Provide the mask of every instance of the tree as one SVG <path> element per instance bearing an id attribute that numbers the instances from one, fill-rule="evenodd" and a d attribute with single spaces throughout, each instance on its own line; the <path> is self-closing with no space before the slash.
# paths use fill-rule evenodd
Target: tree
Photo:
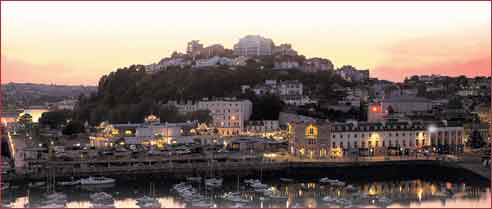
<path id="1" fill-rule="evenodd" d="M 461 109 L 463 106 L 462 101 L 458 98 L 454 98 L 450 100 L 449 101 L 447 105 L 448 108 L 451 109 Z"/>
<path id="2" fill-rule="evenodd" d="M 70 121 L 61 132 L 65 135 L 71 135 L 80 133 L 84 132 L 84 126 L 82 122 L 75 120 L 74 121 Z"/>
<path id="3" fill-rule="evenodd" d="M 165 106 L 161 108 L 159 112 L 160 121 L 163 122 L 175 123 L 176 122 L 182 122 L 185 120 L 183 116 L 179 114 L 178 109 L 174 106 Z"/>
<path id="4" fill-rule="evenodd" d="M 190 116 L 190 120 L 196 120 L 201 123 L 203 123 L 210 124 L 213 120 L 213 119 L 210 114 L 210 111 L 208 110 L 198 110 L 196 111 L 191 113 Z"/>
<path id="5" fill-rule="evenodd" d="M 387 109 L 387 110 L 389 114 L 393 114 L 395 112 L 392 106 L 390 104 Z"/>
<path id="6" fill-rule="evenodd" d="M 27 114 L 23 114 L 18 120 L 19 124 L 20 124 L 24 127 L 28 127 L 32 124 L 33 120 L 32 122 L 32 116 L 30 114 L 26 113 Z"/>
<path id="7" fill-rule="evenodd" d="M 71 112 L 66 110 L 56 110 L 54 111 L 46 112 L 42 114 L 41 118 L 39 119 L 39 123 L 42 125 L 48 126 L 52 129 L 56 129 L 66 124 L 68 119 L 71 119 L 70 114 L 71 116 Z"/>
<path id="8" fill-rule="evenodd" d="M 247 99 L 249 99 L 253 104 L 253 111 L 251 116 L 251 120 L 277 120 L 280 112 L 284 108 L 285 104 L 283 102 L 278 96 L 269 94 L 261 96 L 257 96 L 250 92 L 251 93 L 247 94 Z"/>
<path id="9" fill-rule="evenodd" d="M 485 142 L 479 131 L 475 130 L 471 133 L 470 140 L 469 139 L 468 143 L 470 147 L 475 149 L 480 148 L 484 145 L 485 145 Z"/>

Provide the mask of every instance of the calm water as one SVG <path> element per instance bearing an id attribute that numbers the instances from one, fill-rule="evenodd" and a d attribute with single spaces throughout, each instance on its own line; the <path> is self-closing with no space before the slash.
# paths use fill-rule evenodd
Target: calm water
<path id="1" fill-rule="evenodd" d="M 240 192 L 242 198 L 249 200 L 243 207 L 350 207 L 419 207 L 423 208 L 436 207 L 474 207 L 491 208 L 491 192 L 487 182 L 476 183 L 464 182 L 458 180 L 442 181 L 419 179 L 365 181 L 355 180 L 346 180 L 345 182 L 354 186 L 360 192 L 347 191 L 346 187 L 334 186 L 318 183 L 319 177 L 308 179 L 295 179 L 293 183 L 280 181 L 278 177 L 263 177 L 262 182 L 269 185 L 270 189 L 277 195 L 286 197 L 286 199 L 278 199 L 274 200 L 266 198 L 264 194 L 256 192 L 243 182 L 244 177 L 230 177 L 224 180 L 224 187 L 213 190 L 206 189 L 203 183 L 190 183 L 196 190 L 210 200 L 217 207 L 232 207 L 234 203 L 220 198 L 225 192 Z M 142 180 L 146 177 L 139 177 L 133 180 L 118 180 L 116 184 L 112 185 L 56 187 L 56 191 L 65 193 L 68 197 L 67 207 L 74 208 L 87 208 L 92 206 L 89 195 L 102 190 L 114 196 L 115 202 L 114 207 L 133 208 L 138 207 L 135 199 L 144 195 L 149 195 L 151 181 L 155 186 L 154 195 L 163 207 L 171 208 L 192 207 L 191 203 L 185 201 L 172 189 L 173 185 L 185 180 L 170 180 L 162 179 Z M 2 198 L 4 207 L 23 207 L 27 203 L 35 204 L 42 201 L 42 195 L 46 192 L 46 188 L 30 188 L 24 183 L 12 184 L 10 189 L 3 191 Z M 323 201 L 323 197 L 329 196 L 340 199 L 345 199 L 351 204 L 349 205 Z M 376 200 L 384 196 L 390 200 L 386 203 L 381 203 Z M 450 193 L 441 192 L 446 190 Z"/>

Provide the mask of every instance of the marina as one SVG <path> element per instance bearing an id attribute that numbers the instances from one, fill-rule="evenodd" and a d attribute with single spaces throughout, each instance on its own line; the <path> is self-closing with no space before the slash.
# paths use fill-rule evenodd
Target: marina
<path id="1" fill-rule="evenodd" d="M 477 207 L 485 207 L 490 206 L 490 189 L 487 181 L 478 181 L 456 175 L 445 179 L 424 174 L 420 177 L 409 176 L 396 178 L 392 176 L 384 175 L 378 178 L 354 178 L 347 175 L 331 175 L 323 178 L 324 170 L 316 176 L 311 175 L 302 177 L 292 178 L 287 182 L 274 175 L 238 176 L 216 177 L 208 177 L 204 176 L 199 180 L 187 181 L 186 177 L 178 178 L 171 178 L 154 176 L 146 178 L 140 175 L 129 178 L 118 178 L 114 184 L 61 186 L 53 188 L 53 192 L 45 195 L 48 184 L 37 188 L 28 187 L 25 182 L 15 182 L 19 189 L 7 189 L 2 193 L 3 207 L 96 207 L 101 208 L 118 207 L 132 208 L 163 207 L 229 207 L 238 208 L 261 207 L 398 207 L 456 207 L 467 205 Z M 214 186 L 207 186 L 210 182 L 214 182 Z M 367 175 L 375 175 L 375 172 Z"/>

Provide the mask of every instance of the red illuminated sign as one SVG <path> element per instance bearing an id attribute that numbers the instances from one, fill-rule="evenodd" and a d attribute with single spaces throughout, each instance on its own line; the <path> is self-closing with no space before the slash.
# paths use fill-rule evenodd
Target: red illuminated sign
<path id="1" fill-rule="evenodd" d="M 376 113 L 381 112 L 381 110 L 380 106 L 372 106 L 371 109 L 372 112 Z"/>

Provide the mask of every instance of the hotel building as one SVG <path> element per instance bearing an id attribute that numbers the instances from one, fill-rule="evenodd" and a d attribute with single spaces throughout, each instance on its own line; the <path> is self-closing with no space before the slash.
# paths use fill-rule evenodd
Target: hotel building
<path id="1" fill-rule="evenodd" d="M 355 154 L 364 155 L 384 155 L 402 151 L 410 152 L 421 149 L 430 148 L 435 148 L 438 150 L 446 149 L 452 152 L 460 152 L 464 144 L 463 135 L 463 127 L 455 124 L 450 124 L 445 121 L 434 123 L 427 123 L 407 121 L 399 122 L 381 122 L 375 123 L 354 121 L 345 123 L 321 123 L 317 122 L 305 123 L 293 123 L 289 124 L 289 146 L 291 154 L 303 158 L 339 157 L 343 155 Z M 325 154 L 325 149 L 328 154 Z"/>

